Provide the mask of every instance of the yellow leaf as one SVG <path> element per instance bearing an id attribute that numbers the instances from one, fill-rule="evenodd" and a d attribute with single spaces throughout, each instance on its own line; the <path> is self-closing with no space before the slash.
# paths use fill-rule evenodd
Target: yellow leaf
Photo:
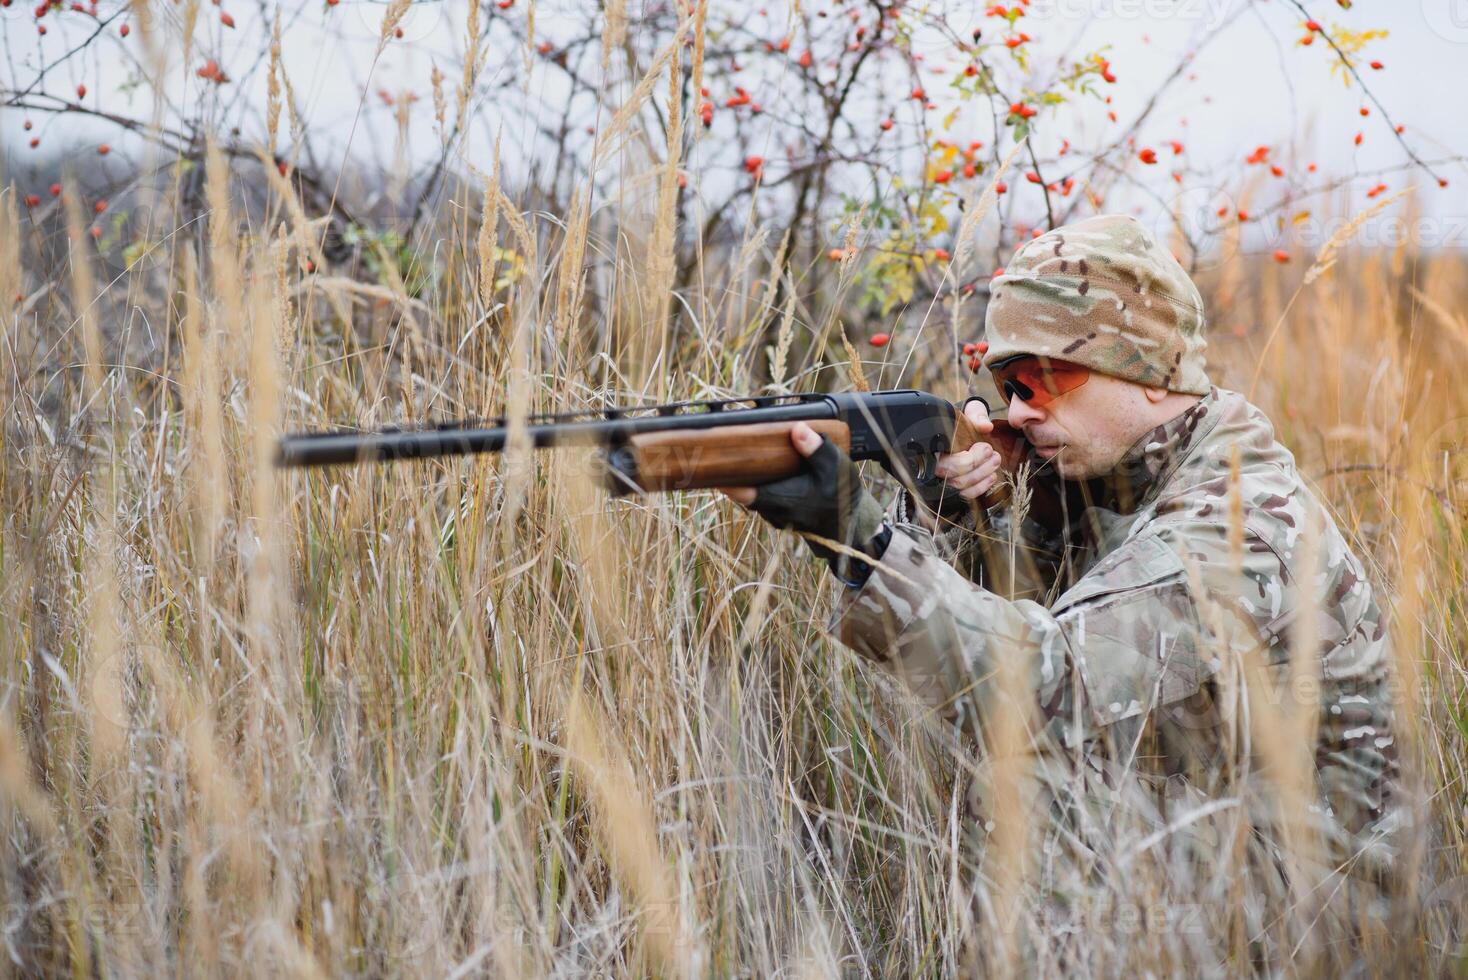
<path id="1" fill-rule="evenodd" d="M 1311 211 L 1307 210 L 1302 210 L 1293 215 L 1290 222 L 1294 225 L 1298 225 L 1309 219 Z"/>

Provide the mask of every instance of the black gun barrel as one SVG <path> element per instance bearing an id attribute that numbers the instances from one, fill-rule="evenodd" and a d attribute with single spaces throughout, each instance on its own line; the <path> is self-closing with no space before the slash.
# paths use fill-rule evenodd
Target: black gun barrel
<path id="1" fill-rule="evenodd" d="M 530 416 L 525 423 L 530 444 L 535 447 L 582 445 L 615 447 L 636 434 L 669 430 L 711 428 L 717 426 L 836 418 L 842 413 L 835 398 L 821 393 L 712 401 L 685 402 L 644 407 Z M 503 451 L 509 438 L 510 426 L 501 418 L 482 422 L 462 421 L 417 428 L 347 429 L 286 435 L 279 441 L 275 463 L 283 468 L 427 458 Z"/>

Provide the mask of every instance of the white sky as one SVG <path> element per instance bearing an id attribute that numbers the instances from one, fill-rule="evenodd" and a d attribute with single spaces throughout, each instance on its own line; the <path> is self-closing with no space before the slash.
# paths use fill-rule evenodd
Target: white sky
<path id="1" fill-rule="evenodd" d="M 1191 167 L 1217 171 L 1218 178 L 1191 177 L 1185 187 L 1221 183 L 1236 192 L 1242 157 L 1257 144 L 1272 144 L 1295 179 L 1319 182 L 1332 176 L 1364 174 L 1351 191 L 1350 205 L 1365 206 L 1365 190 L 1382 180 L 1395 190 L 1406 184 L 1408 175 L 1371 176 L 1372 171 L 1399 166 L 1406 158 L 1378 112 L 1362 119 L 1360 89 L 1347 90 L 1327 69 L 1333 57 L 1323 42 L 1300 48 L 1300 17 L 1286 0 L 1249 4 L 1239 0 L 1036 0 L 1017 26 L 1035 37 L 1036 63 L 1063 47 L 1077 54 L 1107 43 L 1118 84 L 1107 87 L 1122 124 L 1134 116 L 1160 79 L 1207 29 L 1238 14 L 1237 20 L 1196 59 L 1196 80 L 1175 88 L 1143 131 L 1141 143 L 1157 147 L 1163 166 L 1136 169 L 1165 200 L 1182 190 L 1167 179 L 1167 139 L 1183 140 Z M 392 43 L 368 77 L 385 3 L 345 0 L 333 10 L 313 1 L 287 8 L 284 58 L 316 147 L 330 165 L 345 151 L 386 165 L 392 158 L 396 126 L 374 91 L 412 89 L 421 96 L 410 132 L 410 162 L 419 171 L 431 165 L 438 151 L 429 96 L 429 74 L 435 60 L 448 77 L 449 101 L 460 71 L 464 8 L 461 2 L 414 3 L 404 24 L 406 38 Z M 1306 6 L 1323 25 L 1387 29 L 1390 36 L 1371 45 L 1362 60 L 1379 58 L 1387 68 L 1363 73 L 1420 157 L 1431 160 L 1468 152 L 1468 0 L 1358 0 L 1351 11 L 1314 0 Z M 240 109 L 224 110 L 224 99 L 250 106 L 255 122 L 245 124 L 246 134 L 263 129 L 264 69 L 250 73 L 265 31 L 259 10 L 225 0 L 238 29 L 226 32 L 218 23 L 218 8 L 201 5 L 197 56 L 173 69 L 169 97 L 184 111 L 233 122 Z M 0 110 L 1 150 L 7 175 L 74 139 L 109 140 L 116 152 L 98 166 L 123 166 L 138 144 L 107 122 Z M 87 105 L 140 117 L 147 114 L 146 94 L 119 90 L 129 71 L 125 49 L 137 50 L 137 33 L 125 42 L 115 36 L 120 19 L 108 26 L 106 40 L 57 68 L 46 78 L 45 91 L 74 98 L 77 82 L 88 84 Z M 31 5 L 19 2 L 0 10 L 4 55 L 0 79 L 8 90 L 32 81 L 43 45 L 48 59 L 77 44 L 95 25 L 72 12 L 47 15 L 48 36 L 38 39 Z M 495 133 L 503 131 L 509 172 L 543 172 L 553 155 L 544 145 L 517 157 L 517 148 L 531 145 L 524 119 L 489 104 L 478 113 L 466 147 L 469 158 L 487 170 Z M 1409 175 L 1420 186 L 1430 231 L 1443 246 L 1468 247 L 1468 169 L 1460 162 L 1439 168 L 1452 184 L 1439 190 L 1424 173 Z M 558 42 L 583 21 L 564 14 L 588 9 L 576 0 L 536 6 L 536 34 Z M 1106 132 L 1104 107 L 1089 100 L 1071 124 L 1052 119 L 1045 134 L 1068 133 L 1079 147 L 1089 133 Z M 695 150 L 690 165 L 708 191 L 741 177 L 737 158 L 703 163 Z M 533 57 L 529 89 L 554 106 L 564 88 L 554 69 Z M 490 50 L 484 77 L 523 76 L 526 52 Z M 991 37 L 1003 22 L 983 17 L 983 4 L 946 4 L 950 24 L 980 24 Z M 236 81 L 222 89 L 193 77 L 193 68 L 214 56 Z M 939 64 L 952 48 L 934 32 L 919 32 L 915 46 L 928 52 L 927 66 Z M 1157 210 L 1144 194 L 1108 197 L 1108 209 L 1135 206 Z M 1267 205 L 1284 184 L 1267 180 L 1251 207 Z M 525 17 L 525 0 L 504 14 L 486 2 L 483 17 Z M 928 86 L 942 109 L 949 75 Z M 1010 185 L 1035 200 L 1017 199 L 1019 212 L 1039 200 L 1021 181 Z M 788 6 L 769 3 L 770 22 L 784 22 Z M 1312 178 L 1297 172 L 1307 159 L 1320 165 Z M 155 4 L 164 16 L 178 17 L 176 4 Z M 44 150 L 28 150 L 26 140 L 39 133 Z M 101 6 L 103 18 L 121 9 L 115 2 Z M 21 132 L 23 118 L 35 119 L 36 131 Z M 1361 148 L 1351 142 L 1357 131 L 1365 133 Z M 804 0 L 807 14 L 822 5 Z"/>

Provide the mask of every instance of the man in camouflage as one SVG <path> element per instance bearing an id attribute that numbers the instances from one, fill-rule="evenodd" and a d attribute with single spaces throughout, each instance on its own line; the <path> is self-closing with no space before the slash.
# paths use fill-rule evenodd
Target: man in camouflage
<path id="1" fill-rule="evenodd" d="M 801 425 L 791 437 L 812 471 L 768 488 L 728 492 L 778 525 L 853 543 L 869 562 L 816 545 L 847 585 L 828 627 L 847 646 L 887 667 L 947 718 L 983 726 L 1016 683 L 997 680 L 1008 665 L 1040 733 L 1035 742 L 1053 758 L 1075 757 L 1108 788 L 1123 769 L 1155 786 L 1159 820 L 1222 790 L 1232 759 L 1261 755 L 1263 701 L 1241 712 L 1240 688 L 1262 677 L 1280 718 L 1310 717 L 1310 725 L 1280 730 L 1313 733 L 1315 767 L 1306 818 L 1329 867 L 1380 877 L 1392 865 L 1396 752 L 1390 711 L 1388 637 L 1382 613 L 1362 566 L 1259 410 L 1238 393 L 1211 385 L 1205 369 L 1203 300 L 1185 272 L 1134 218 L 1106 215 L 1059 228 L 1025 244 L 990 288 L 984 364 L 994 371 L 1036 356 L 1041 367 L 1074 365 L 1084 383 L 1047 400 L 1022 384 L 1007 384 L 1008 420 L 1029 442 L 1020 488 L 1002 508 L 963 506 L 987 493 L 1001 477 L 998 456 L 985 442 L 941 459 L 944 497 L 918 504 L 905 496 L 888 516 L 865 491 L 813 520 L 836 477 L 856 482 L 841 450 Z M 1024 500 L 1046 492 L 1067 503 L 1058 522 L 1025 513 Z M 1256 797 L 1248 802 L 1253 825 L 1268 830 L 1278 801 Z M 984 405 L 972 400 L 964 411 L 983 432 L 992 428 Z"/>

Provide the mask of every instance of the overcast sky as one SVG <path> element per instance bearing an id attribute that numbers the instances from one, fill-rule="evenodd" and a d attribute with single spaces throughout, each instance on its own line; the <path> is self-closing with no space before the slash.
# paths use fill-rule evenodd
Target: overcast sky
<path id="1" fill-rule="evenodd" d="M 1035 0 L 1019 26 L 1036 38 L 1037 60 L 1062 47 L 1077 53 L 1107 44 L 1118 83 L 1108 88 L 1122 124 L 1135 115 L 1162 77 L 1215 26 L 1231 24 L 1199 53 L 1191 70 L 1198 77 L 1175 88 L 1142 132 L 1142 141 L 1161 150 L 1165 139 L 1182 139 L 1191 166 L 1238 178 L 1237 164 L 1255 145 L 1270 144 L 1294 173 L 1308 160 L 1318 163 L 1318 177 L 1361 174 L 1349 201 L 1364 207 L 1366 189 L 1384 181 L 1394 190 L 1408 183 L 1407 174 L 1373 175 L 1407 159 L 1378 111 L 1362 119 L 1363 95 L 1329 72 L 1330 52 L 1322 43 L 1300 47 L 1301 17 L 1286 0 L 1247 4 L 1242 0 Z M 415 90 L 422 98 L 410 131 L 409 161 L 417 171 L 431 165 L 438 149 L 429 103 L 429 74 L 435 62 L 447 73 L 450 93 L 460 70 L 464 4 L 415 2 L 404 24 L 405 39 L 393 42 L 368 77 L 385 3 L 345 0 L 332 10 L 318 2 L 287 6 L 284 59 L 318 151 L 337 161 L 350 143 L 352 154 L 386 163 L 392 159 L 395 129 L 390 111 L 373 94 L 378 88 Z M 1382 71 L 1364 71 L 1375 92 L 1419 156 L 1430 161 L 1468 152 L 1468 0 L 1359 0 L 1346 12 L 1330 1 L 1306 4 L 1326 27 L 1381 28 L 1390 32 L 1362 56 L 1385 63 Z M 263 117 L 264 72 L 249 73 L 262 29 L 258 10 L 225 2 L 238 27 L 225 32 L 216 21 L 219 8 L 201 5 L 199 57 L 215 55 L 236 80 L 219 89 L 192 78 L 192 65 L 175 67 L 177 104 L 195 112 L 202 98 L 240 99 Z M 49 14 L 47 37 L 38 38 L 31 5 L 20 2 L 0 10 L 4 39 L 3 85 L 12 90 L 33 81 L 43 44 L 48 60 L 80 41 L 95 25 L 78 13 Z M 44 90 L 74 98 L 77 82 L 88 84 L 87 105 L 137 116 L 147 114 L 143 94 L 118 90 L 129 69 L 117 43 L 95 46 L 49 73 Z M 6 174 L 45 155 L 25 145 L 39 133 L 49 149 L 74 139 L 108 140 L 119 150 L 118 166 L 136 145 L 109 123 L 8 110 L 0 111 Z M 1468 169 L 1456 162 L 1439 168 L 1452 184 L 1440 191 L 1424 173 L 1413 174 L 1440 245 L 1468 248 Z M 468 157 L 487 169 L 495 133 L 503 131 L 511 167 L 546 167 L 543 146 L 516 160 L 516 148 L 531 145 L 524 119 L 500 113 L 492 103 L 477 114 L 468 142 Z M 1080 145 L 1106 127 L 1104 113 L 1093 100 L 1071 119 L 1053 119 L 1047 132 L 1069 134 Z M 536 5 L 537 36 L 562 41 L 572 21 L 563 12 L 587 8 L 566 0 Z M 530 89 L 554 106 L 563 85 L 551 67 L 534 58 Z M 524 51 L 491 51 L 485 71 L 492 78 L 524 71 Z M 920 32 L 915 43 L 932 66 L 943 65 L 952 48 L 937 35 Z M 997 24 L 983 17 L 983 4 L 947 4 L 951 24 Z M 700 180 L 738 180 L 737 159 L 711 168 Z M 1107 202 L 1109 207 L 1157 208 L 1146 195 L 1132 193 Z M 1151 184 L 1163 198 L 1179 192 L 1160 167 Z M 930 87 L 942 112 L 946 78 Z M 1280 190 L 1266 183 L 1257 200 L 1263 205 Z M 768 4 L 771 21 L 783 19 L 786 5 Z M 22 132 L 25 118 L 35 119 L 36 131 Z M 177 17 L 177 6 L 163 3 L 164 13 Z M 493 3 L 486 3 L 486 18 L 499 15 Z M 103 3 L 103 18 L 121 7 Z M 508 14 L 524 16 L 524 0 Z M 114 39 L 121 16 L 106 29 Z"/>

